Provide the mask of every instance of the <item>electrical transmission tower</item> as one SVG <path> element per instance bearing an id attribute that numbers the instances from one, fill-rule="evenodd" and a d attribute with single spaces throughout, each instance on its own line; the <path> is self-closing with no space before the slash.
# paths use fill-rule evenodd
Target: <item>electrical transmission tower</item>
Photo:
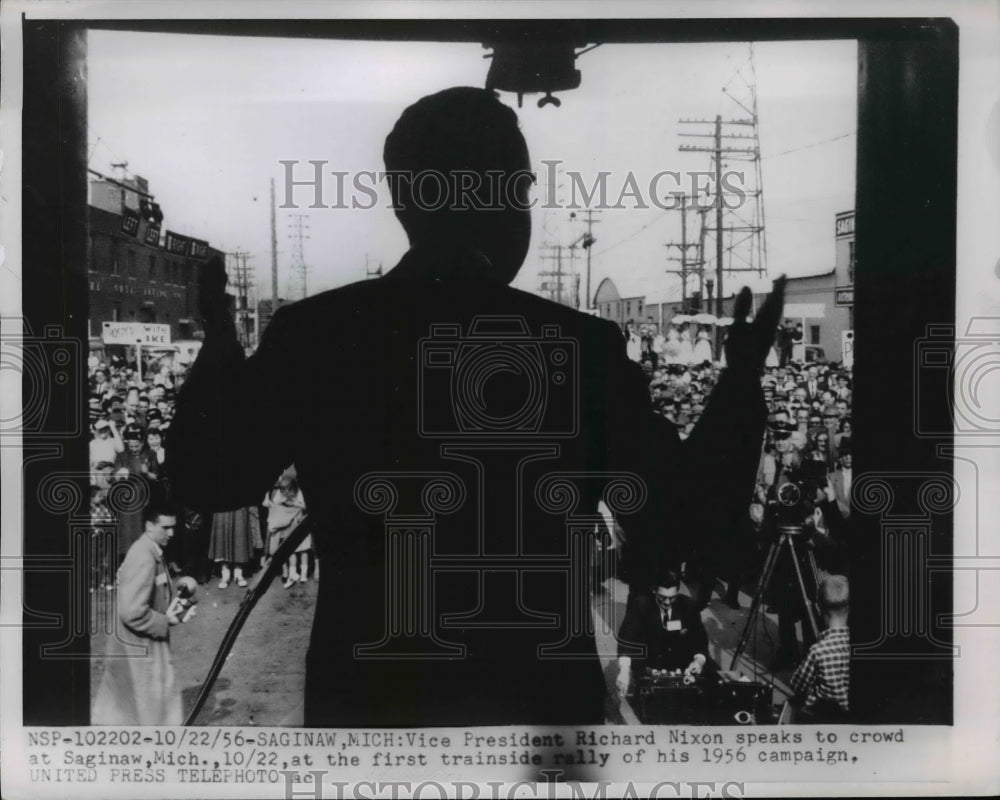
<path id="1" fill-rule="evenodd" d="M 756 82 L 752 44 L 747 61 L 736 70 L 721 91 L 740 110 L 741 116 L 729 118 L 718 115 L 714 119 L 680 119 L 680 125 L 700 126 L 693 132 L 681 132 L 679 136 L 707 138 L 712 141 L 703 145 L 681 145 L 681 152 L 704 152 L 710 154 L 714 177 L 714 190 L 708 212 L 702 214 L 702 236 L 708 234 L 714 238 L 714 252 L 703 250 L 702 262 L 699 266 L 699 277 L 707 286 L 710 298 L 715 283 L 715 313 L 723 317 L 724 275 L 741 272 L 754 272 L 761 276 L 766 274 L 766 247 Z M 750 168 L 742 170 L 742 180 L 737 180 L 735 170 L 729 169 L 735 164 L 746 164 Z M 714 272 L 715 280 L 705 277 L 705 271 Z"/>
<path id="2" fill-rule="evenodd" d="M 293 247 L 291 261 L 291 268 L 290 285 L 294 276 L 298 276 L 301 283 L 301 297 L 305 298 L 307 294 L 307 278 L 308 268 L 305 263 L 303 242 L 310 237 L 303 232 L 310 228 L 306 222 L 308 215 L 304 214 L 291 214 L 289 227 L 293 230 L 289 237 L 293 242 Z M 289 286 L 289 297 L 293 294 Z"/>

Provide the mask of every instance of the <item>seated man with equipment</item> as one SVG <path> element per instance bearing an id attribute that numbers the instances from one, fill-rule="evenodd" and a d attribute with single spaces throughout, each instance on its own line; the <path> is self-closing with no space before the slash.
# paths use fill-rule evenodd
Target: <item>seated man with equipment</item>
<path id="1" fill-rule="evenodd" d="M 625 696 L 638 679 L 644 676 L 647 670 L 665 670 L 671 673 L 682 674 L 684 683 L 693 683 L 696 677 L 707 671 L 714 674 L 719 668 L 708 656 L 708 638 L 697 603 L 690 597 L 679 593 L 679 576 L 674 572 L 668 570 L 655 588 L 652 596 L 635 595 L 629 605 L 619 632 L 619 672 L 616 684 L 621 695 Z M 644 655 L 634 657 L 627 654 L 637 645 L 644 649 Z"/>

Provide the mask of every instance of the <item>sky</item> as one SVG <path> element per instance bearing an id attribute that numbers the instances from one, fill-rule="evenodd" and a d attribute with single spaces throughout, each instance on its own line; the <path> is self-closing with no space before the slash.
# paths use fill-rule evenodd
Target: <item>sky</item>
<path id="1" fill-rule="evenodd" d="M 394 266 L 408 245 L 390 208 L 384 182 L 374 209 L 310 208 L 312 188 L 299 188 L 286 197 L 284 161 L 294 161 L 294 179 L 312 178 L 311 159 L 325 162 L 324 203 L 333 204 L 337 186 L 331 172 L 380 171 L 383 140 L 404 108 L 420 97 L 454 85 L 483 86 L 490 63 L 481 44 L 372 42 L 230 37 L 90 31 L 88 43 L 88 166 L 113 176 L 112 163 L 128 161 L 127 173 L 144 177 L 164 212 L 166 229 L 204 239 L 226 251 L 249 251 L 263 299 L 270 296 L 270 180 L 277 181 L 277 203 L 296 202 L 300 208 L 277 210 L 279 295 L 296 300 L 302 290 L 290 271 L 293 214 L 308 214 L 304 250 L 309 294 L 364 279 L 367 268 Z M 749 98 L 749 44 L 601 45 L 577 58 L 581 88 L 557 94 L 563 105 L 537 108 L 538 95 L 527 95 L 520 110 L 515 95 L 502 92 L 501 99 L 516 109 L 539 177 L 538 202 L 554 196 L 565 206 L 572 202 L 573 172 L 586 188 L 604 171 L 612 205 L 633 175 L 641 194 L 595 216 L 591 291 L 607 276 L 625 289 L 638 287 L 645 293 L 679 292 L 668 242 L 680 240 L 680 212 L 658 209 L 649 196 L 650 178 L 663 171 L 681 172 L 680 186 L 669 176 L 660 180 L 659 193 L 689 189 L 691 173 L 711 169 L 708 153 L 681 153 L 678 146 L 711 140 L 680 137 L 679 133 L 709 131 L 711 126 L 680 125 L 678 119 L 746 118 L 747 114 L 722 92 L 723 85 L 745 103 Z M 857 59 L 855 42 L 754 43 L 753 62 L 757 95 L 768 274 L 796 276 L 824 272 L 834 265 L 834 215 L 854 207 Z M 550 244 L 570 245 L 585 229 L 569 208 L 534 208 L 532 250 L 514 285 L 533 290 Z M 743 273 L 725 277 L 727 285 L 767 283 Z M 689 215 L 688 239 L 697 238 L 697 215 Z M 724 161 L 725 169 L 747 169 L 747 163 Z"/>

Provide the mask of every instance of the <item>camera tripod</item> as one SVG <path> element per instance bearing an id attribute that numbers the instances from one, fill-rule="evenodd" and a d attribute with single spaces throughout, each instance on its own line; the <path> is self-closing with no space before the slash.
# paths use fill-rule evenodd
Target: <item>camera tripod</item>
<path id="1" fill-rule="evenodd" d="M 795 542 L 804 538 L 802 525 L 778 524 L 778 537 L 770 546 L 764 565 L 759 584 L 752 601 L 748 618 L 734 651 L 730 669 L 734 669 L 748 642 L 761 611 L 764 596 L 769 586 L 782 550 L 786 549 L 792 561 L 796 579 L 796 583 L 806 615 L 814 636 L 819 637 L 819 627 L 812 601 L 806 588 Z M 811 549 L 806 550 L 808 568 L 811 572 L 814 586 L 818 586 L 818 571 L 814 555 Z"/>

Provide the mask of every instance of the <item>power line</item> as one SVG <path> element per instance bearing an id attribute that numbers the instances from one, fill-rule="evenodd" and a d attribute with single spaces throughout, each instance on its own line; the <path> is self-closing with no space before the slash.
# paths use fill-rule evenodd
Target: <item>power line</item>
<path id="1" fill-rule="evenodd" d="M 594 256 L 600 256 L 611 251 L 612 250 L 630 240 L 656 223 L 661 221 L 667 218 L 666 215 L 658 215 L 658 216 L 635 231 L 617 242 L 595 253 Z"/>
<path id="2" fill-rule="evenodd" d="M 832 138 L 816 142 L 787 150 L 772 154 L 760 156 L 763 159 L 773 158 L 809 149 L 844 139 L 850 136 L 856 135 L 856 131 L 852 131 Z"/>

